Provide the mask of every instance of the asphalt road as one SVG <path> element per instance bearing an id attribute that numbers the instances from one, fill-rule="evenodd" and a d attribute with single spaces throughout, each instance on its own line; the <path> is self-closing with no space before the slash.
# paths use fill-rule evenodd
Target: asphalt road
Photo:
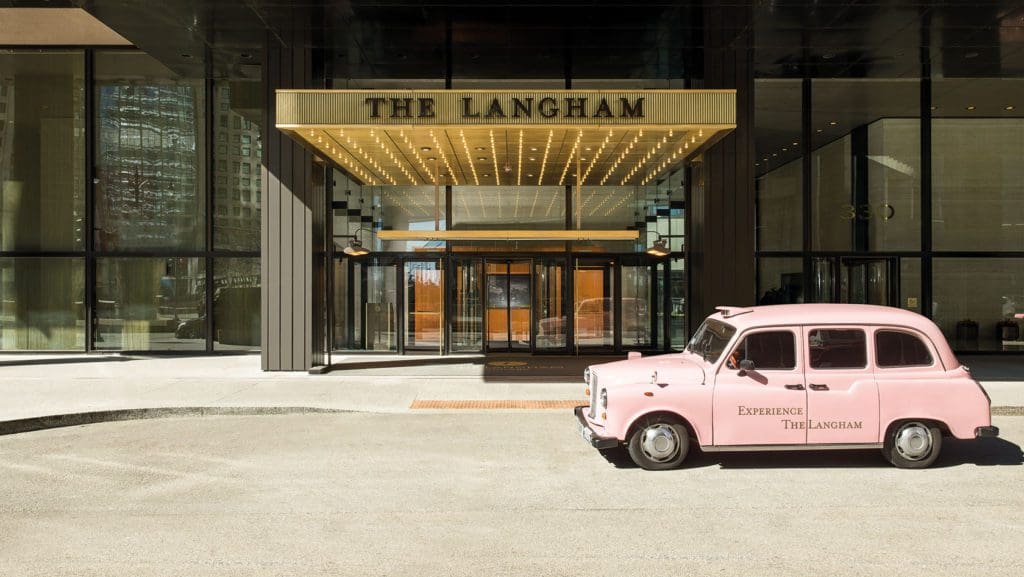
<path id="1" fill-rule="evenodd" d="M 937 467 L 922 471 L 895 470 L 876 451 L 768 454 L 693 454 L 683 470 L 653 473 L 633 468 L 624 460 L 604 458 L 577 438 L 571 413 L 562 411 L 387 415 L 363 414 L 185 418 L 109 423 L 0 437 L 0 576 L 407 575 L 586 575 L 830 575 L 892 575 L 1021 576 L 1024 570 L 1024 471 L 1020 446 L 1024 444 L 1024 417 L 996 417 L 1004 438 L 948 443 Z"/>

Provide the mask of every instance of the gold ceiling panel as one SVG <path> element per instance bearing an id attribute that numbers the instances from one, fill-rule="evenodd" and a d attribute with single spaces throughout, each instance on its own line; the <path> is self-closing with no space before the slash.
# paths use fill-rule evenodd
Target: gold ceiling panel
<path id="1" fill-rule="evenodd" d="M 625 92 L 575 91 L 517 92 L 472 91 L 394 92 L 368 91 L 278 91 L 277 127 L 343 169 L 359 182 L 372 185 L 560 186 L 580 183 L 587 186 L 648 185 L 735 128 L 735 91 L 629 91 Z"/>

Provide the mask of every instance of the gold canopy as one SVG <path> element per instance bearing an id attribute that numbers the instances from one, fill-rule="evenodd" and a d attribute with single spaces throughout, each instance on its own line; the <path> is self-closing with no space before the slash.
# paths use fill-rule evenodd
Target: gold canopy
<path id="1" fill-rule="evenodd" d="M 442 91 L 346 90 L 277 90 L 277 127 L 366 185 L 450 185 L 553 186 L 562 185 L 609 186 L 644 185 L 655 181 L 735 128 L 735 90 L 647 90 L 625 91 L 572 90 L 521 91 L 451 90 Z"/>

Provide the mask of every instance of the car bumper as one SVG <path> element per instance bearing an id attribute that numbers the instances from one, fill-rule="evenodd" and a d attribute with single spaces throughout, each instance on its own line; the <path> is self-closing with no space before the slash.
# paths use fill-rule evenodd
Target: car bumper
<path id="1" fill-rule="evenodd" d="M 604 437 L 597 434 L 584 416 L 584 410 L 588 405 L 581 405 L 574 408 L 574 412 L 578 421 L 577 429 L 582 438 L 591 445 L 598 449 L 604 449 L 613 448 L 619 445 L 619 441 L 613 437 Z"/>
<path id="2" fill-rule="evenodd" d="M 994 426 L 982 426 L 975 429 L 975 435 L 977 438 L 986 437 L 999 437 L 999 431 L 998 427 Z"/>

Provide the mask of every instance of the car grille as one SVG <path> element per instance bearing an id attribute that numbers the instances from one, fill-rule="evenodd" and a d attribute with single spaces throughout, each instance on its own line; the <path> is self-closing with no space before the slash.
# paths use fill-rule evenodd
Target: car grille
<path id="1" fill-rule="evenodd" d="M 598 377 L 595 371 L 591 370 L 590 382 L 588 385 L 590 389 L 590 399 L 589 416 L 592 420 L 596 418 L 596 406 L 598 402 Z"/>

